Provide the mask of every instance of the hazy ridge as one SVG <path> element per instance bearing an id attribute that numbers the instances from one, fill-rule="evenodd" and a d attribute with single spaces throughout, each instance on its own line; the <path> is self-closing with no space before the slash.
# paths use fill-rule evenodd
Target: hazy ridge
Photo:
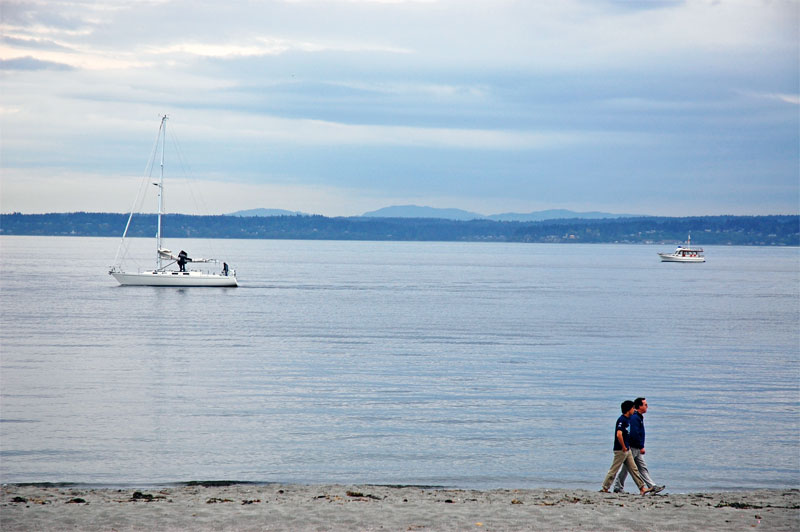
<path id="1" fill-rule="evenodd" d="M 578 212 L 565 209 L 553 209 L 523 213 L 511 212 L 487 215 L 456 208 L 441 208 L 413 205 L 395 205 L 363 213 L 360 217 L 379 218 L 423 218 L 442 219 L 466 221 L 474 220 L 517 221 L 540 221 L 554 219 L 580 218 L 585 219 L 596 219 L 644 216 L 628 214 L 618 214 L 602 212 Z M 269 216 L 292 215 L 312 215 L 308 213 L 279 209 L 258 208 L 238 211 L 229 214 L 233 216 Z"/>
<path id="2" fill-rule="evenodd" d="M 459 241 L 569 243 L 677 243 L 685 241 L 690 232 L 695 245 L 800 245 L 800 215 L 746 216 L 711 216 L 678 218 L 646 217 L 591 219 L 575 218 L 525 222 L 481 219 L 468 221 L 428 218 L 379 218 L 363 217 L 331 218 L 317 215 L 246 217 L 225 215 L 199 216 L 170 214 L 163 217 L 163 233 L 166 238 L 217 238 L 408 241 Z M 121 236 L 128 219 L 128 214 L 79 212 L 46 214 L 0 214 L 0 235 L 85 236 Z M 128 236 L 153 238 L 155 232 L 156 214 L 135 215 L 128 231 Z"/>

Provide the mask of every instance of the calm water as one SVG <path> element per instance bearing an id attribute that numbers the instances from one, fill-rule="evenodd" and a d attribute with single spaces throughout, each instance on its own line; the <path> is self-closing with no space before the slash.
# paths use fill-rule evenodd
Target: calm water
<path id="1" fill-rule="evenodd" d="M 675 491 L 800 486 L 800 250 L 793 248 L 706 247 L 707 264 L 662 264 L 655 253 L 671 246 L 563 245 L 200 240 L 170 242 L 198 255 L 224 257 L 239 273 L 239 289 L 119 287 L 106 272 L 117 248 L 117 239 L 0 237 L 1 372 L 0 475 L 2 482 L 72 482 L 119 485 L 154 484 L 203 479 L 316 483 L 328 482 L 444 485 L 464 487 L 598 487 L 611 461 L 613 426 L 622 399 L 645 395 L 651 407 L 646 417 L 648 461 L 653 479 Z M 142 256 L 150 256 L 153 242 L 141 240 Z"/>

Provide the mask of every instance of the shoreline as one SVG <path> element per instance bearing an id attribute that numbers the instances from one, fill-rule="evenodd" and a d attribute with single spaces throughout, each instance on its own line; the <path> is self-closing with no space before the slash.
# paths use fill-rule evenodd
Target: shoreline
<path id="1" fill-rule="evenodd" d="M 557 485 L 546 484 L 529 487 L 513 487 L 501 486 L 477 487 L 468 485 L 446 484 L 356 482 L 352 483 L 326 482 L 239 480 L 222 479 L 216 480 L 143 481 L 139 482 L 101 482 L 45 481 L 0 482 L 1 488 L 34 488 L 73 489 L 94 491 L 115 490 L 148 490 L 153 491 L 191 487 L 217 488 L 239 486 L 263 487 L 267 488 L 275 486 L 285 487 L 348 486 L 369 486 L 379 488 L 391 488 L 395 489 L 414 488 L 427 490 L 488 492 L 499 491 L 565 491 L 588 492 L 596 491 L 593 486 Z M 799 486 L 759 487 L 721 487 L 668 489 L 663 493 L 671 495 L 732 494 L 755 492 L 800 490 Z M 638 491 L 634 484 L 626 487 L 626 494 L 638 496 Z"/>
<path id="2" fill-rule="evenodd" d="M 796 488 L 650 495 L 602 493 L 579 489 L 501 489 L 479 490 L 418 486 L 318 484 L 314 485 L 246 483 L 226 481 L 199 481 L 152 488 L 93 488 L 74 485 L 32 484 L 4 484 L 0 490 L 0 528 L 5 531 L 52 530 L 288 530 L 638 530 L 800 530 L 800 490 Z"/>

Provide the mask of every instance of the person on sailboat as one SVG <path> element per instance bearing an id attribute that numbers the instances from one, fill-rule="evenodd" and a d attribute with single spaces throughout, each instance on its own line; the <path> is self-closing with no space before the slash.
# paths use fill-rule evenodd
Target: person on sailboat
<path id="1" fill-rule="evenodd" d="M 223 262 L 222 275 L 227 277 L 229 272 L 229 270 L 228 266 L 226 262 Z"/>
<path id="2" fill-rule="evenodd" d="M 192 259 L 188 257 L 188 254 L 183 250 L 181 250 L 178 255 L 178 259 L 177 263 L 181 272 L 185 272 L 185 265 L 187 262 L 191 262 Z"/>

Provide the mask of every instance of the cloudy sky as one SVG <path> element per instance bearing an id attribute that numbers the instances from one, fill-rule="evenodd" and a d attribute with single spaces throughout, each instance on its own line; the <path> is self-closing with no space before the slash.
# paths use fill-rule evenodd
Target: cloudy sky
<path id="1" fill-rule="evenodd" d="M 687 0 L 683 1 L 533 0 L 5 0 L 1 2 L 0 85 L 0 212 L 126 211 L 131 208 L 163 113 L 180 146 L 184 171 L 192 176 L 206 214 L 253 208 L 280 208 L 334 216 L 358 214 L 389 205 L 409 204 L 461 208 L 486 214 L 559 208 L 673 216 L 798 213 L 800 124 L 799 49 L 800 2 L 793 0 Z M 195 204 L 167 191 L 169 212 L 196 212 Z"/>

